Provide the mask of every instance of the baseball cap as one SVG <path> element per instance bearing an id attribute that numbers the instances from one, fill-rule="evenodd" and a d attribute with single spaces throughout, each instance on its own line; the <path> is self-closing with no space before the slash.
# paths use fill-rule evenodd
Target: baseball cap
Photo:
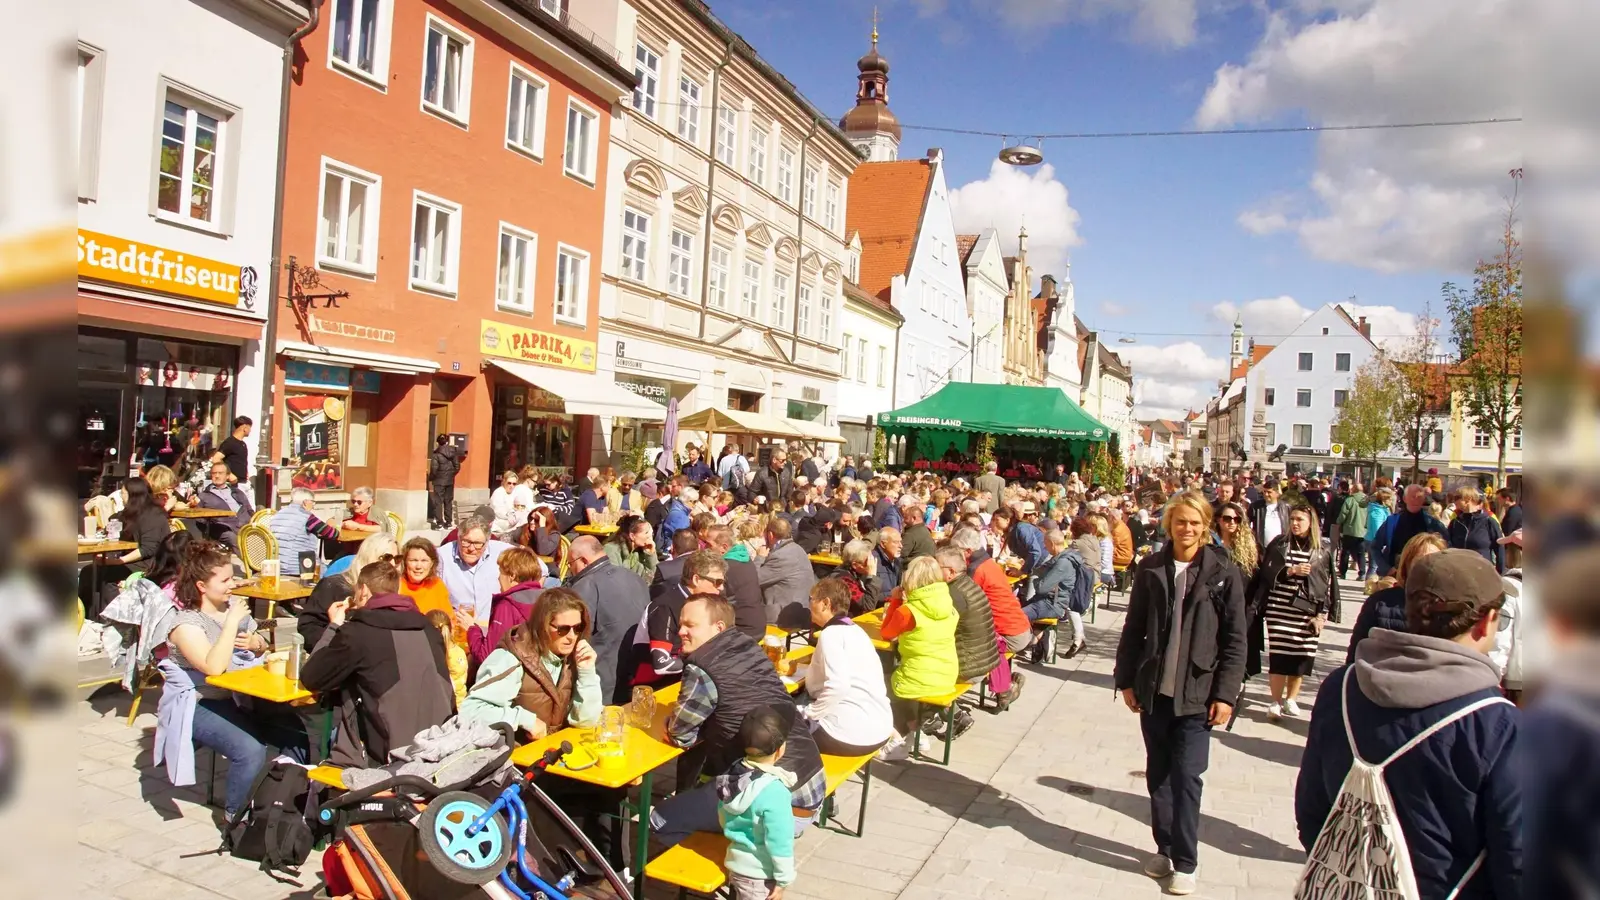
<path id="1" fill-rule="evenodd" d="M 1464 614 L 1474 622 L 1490 609 L 1498 609 L 1504 601 L 1505 586 L 1493 564 L 1473 550 L 1448 549 L 1421 557 L 1411 566 L 1405 585 L 1407 619 L 1412 628 L 1426 634 L 1435 632 L 1428 624 L 1455 619 Z"/>

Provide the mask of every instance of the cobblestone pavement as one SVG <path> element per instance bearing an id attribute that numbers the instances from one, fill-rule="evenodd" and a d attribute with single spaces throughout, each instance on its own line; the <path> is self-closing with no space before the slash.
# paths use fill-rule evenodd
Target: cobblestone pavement
<path id="1" fill-rule="evenodd" d="M 1005 714 L 976 713 L 977 724 L 956 742 L 950 767 L 921 762 L 874 764 L 865 839 L 814 829 L 797 844 L 799 879 L 785 895 L 790 900 L 965 900 L 973 898 L 1157 897 L 1160 888 L 1138 871 L 1151 848 L 1138 721 L 1111 692 L 1112 657 L 1126 598 L 1118 593 L 1089 628 L 1088 651 L 1052 666 L 1027 666 L 1023 697 Z M 74 710 L 79 742 L 76 806 L 80 895 L 139 900 L 317 898 L 320 862 L 314 853 L 300 882 L 277 882 L 247 862 L 210 854 L 219 834 L 202 785 L 173 789 L 162 770 L 149 766 L 156 692 L 151 691 L 133 727 L 126 726 L 128 695 L 117 692 L 78 701 Z M 1294 833 L 1292 795 L 1306 721 L 1268 722 L 1264 714 L 1265 682 L 1257 678 L 1234 733 L 1215 732 L 1203 799 L 1198 897 L 1220 900 L 1276 900 L 1288 896 L 1303 856 Z M 1359 584 L 1346 580 L 1343 624 L 1328 625 L 1318 675 L 1341 664 L 1361 595 Z M 853 825 L 861 785 L 853 781 L 839 790 L 838 805 L 846 825 Z M 1302 706 L 1309 711 L 1319 679 L 1308 680 Z"/>

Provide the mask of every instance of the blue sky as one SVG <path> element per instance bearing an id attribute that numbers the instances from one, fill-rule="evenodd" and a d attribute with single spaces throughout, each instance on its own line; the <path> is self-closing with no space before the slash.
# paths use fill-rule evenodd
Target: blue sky
<path id="1" fill-rule="evenodd" d="M 1144 374 L 1142 406 L 1162 415 L 1203 397 L 1221 374 L 1232 310 L 1243 309 L 1247 330 L 1270 344 L 1310 309 L 1351 297 L 1373 316 L 1375 337 L 1410 333 L 1409 315 L 1438 298 L 1441 281 L 1469 279 L 1471 259 L 1488 252 L 1510 161 L 1518 158 L 1516 124 L 1399 133 L 1048 140 L 1042 142 L 1051 176 L 1066 186 L 1071 212 L 1029 211 L 1030 241 L 1069 244 L 1080 318 L 1110 339 L 1134 332 L 1139 344 L 1119 347 Z M 1038 133 L 1392 121 L 1516 115 L 1516 100 L 1503 93 L 1440 88 L 1439 57 L 1493 42 L 1510 0 L 1505 0 L 1311 0 L 988 0 L 902 0 L 880 4 L 880 51 L 891 61 L 889 104 L 903 124 Z M 858 0 L 719 0 L 713 9 L 825 112 L 837 118 L 854 102 L 855 61 L 868 47 L 872 4 Z M 1001 140 L 906 128 L 901 157 L 942 146 L 952 189 L 988 179 Z M 1016 194 L 1039 196 L 1011 170 L 969 192 L 958 205 L 958 228 L 993 223 L 1014 243 Z M 1044 253 L 1055 270 L 1067 250 Z"/>

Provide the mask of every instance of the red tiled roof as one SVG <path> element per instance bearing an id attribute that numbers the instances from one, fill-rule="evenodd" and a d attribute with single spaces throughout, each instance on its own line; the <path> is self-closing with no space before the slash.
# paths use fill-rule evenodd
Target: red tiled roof
<path id="1" fill-rule="evenodd" d="M 960 265 L 965 268 L 969 260 L 971 253 L 980 237 L 976 234 L 957 234 L 956 239 L 956 251 Z"/>
<path id="2" fill-rule="evenodd" d="M 1269 345 L 1257 344 L 1252 348 L 1248 363 L 1242 363 L 1231 371 L 1229 377 L 1230 382 L 1246 375 L 1249 369 L 1258 364 L 1274 349 L 1275 345 Z"/>
<path id="3" fill-rule="evenodd" d="M 918 236 L 922 214 L 931 182 L 932 167 L 926 159 L 897 161 L 861 163 L 852 174 L 848 195 L 846 231 L 859 231 L 862 249 L 859 283 L 863 291 L 886 305 L 890 304 L 891 277 L 906 274 Z"/>

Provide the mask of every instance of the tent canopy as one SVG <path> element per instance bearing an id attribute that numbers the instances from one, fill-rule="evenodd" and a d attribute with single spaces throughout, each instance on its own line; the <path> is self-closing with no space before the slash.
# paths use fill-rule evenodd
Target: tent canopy
<path id="1" fill-rule="evenodd" d="M 1085 440 L 1093 442 L 1109 442 L 1113 431 L 1086 412 L 1058 388 L 1015 385 L 951 382 L 934 394 L 912 405 L 878 415 L 875 422 L 886 431 L 896 433 L 925 429 Z"/>
<path id="2" fill-rule="evenodd" d="M 824 443 L 844 443 L 843 438 L 839 436 L 837 428 L 748 411 L 708 408 L 681 418 L 678 423 L 679 431 L 693 431 L 724 434 L 744 434 L 773 436 L 791 440 L 800 440 Z"/>

